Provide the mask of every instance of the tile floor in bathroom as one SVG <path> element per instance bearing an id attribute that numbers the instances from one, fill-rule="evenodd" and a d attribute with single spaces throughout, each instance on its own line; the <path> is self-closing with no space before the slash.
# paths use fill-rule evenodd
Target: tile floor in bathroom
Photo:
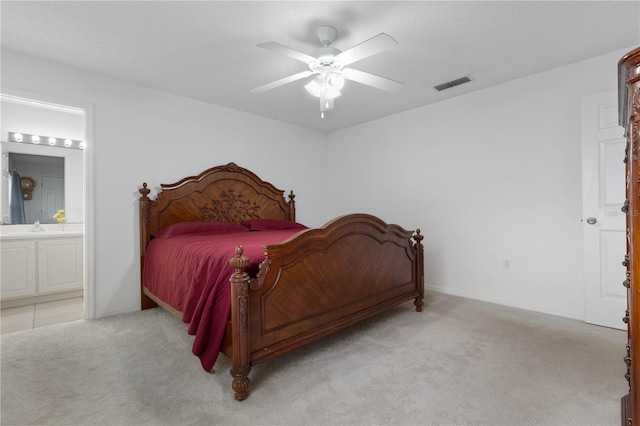
<path id="1" fill-rule="evenodd" d="M 73 298 L 65 299 L 11 308 L 7 308 L 0 310 L 0 334 L 5 334 L 69 321 L 78 320 L 83 318 L 83 297 L 75 297 Z"/>

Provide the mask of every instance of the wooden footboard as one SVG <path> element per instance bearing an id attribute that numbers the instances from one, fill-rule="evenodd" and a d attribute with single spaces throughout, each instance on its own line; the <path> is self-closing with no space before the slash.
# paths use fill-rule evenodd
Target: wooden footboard
<path id="1" fill-rule="evenodd" d="M 227 334 L 223 350 L 232 360 L 232 386 L 239 401 L 248 397 L 249 380 L 248 375 L 253 365 L 335 332 L 413 298 L 417 312 L 422 310 L 424 293 L 422 236 L 419 229 L 415 234 L 396 225 L 389 225 L 374 216 L 363 214 L 354 214 L 337 218 L 321 228 L 307 230 L 288 240 L 265 248 L 265 259 L 256 278 L 251 279 L 244 270 L 249 263 L 239 246 L 236 256 L 229 261 L 236 271 L 232 276 L 232 302 L 231 335 Z"/>

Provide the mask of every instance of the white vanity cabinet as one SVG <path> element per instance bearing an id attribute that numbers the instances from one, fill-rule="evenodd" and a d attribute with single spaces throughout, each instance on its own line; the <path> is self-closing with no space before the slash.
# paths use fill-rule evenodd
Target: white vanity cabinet
<path id="1" fill-rule="evenodd" d="M 22 297 L 36 296 L 72 290 L 83 290 L 83 238 L 82 233 L 43 233 L 34 237 L 24 238 L 9 235 L 3 236 L 1 243 L 1 293 L 0 298 L 4 300 Z"/>
<path id="2" fill-rule="evenodd" d="M 1 298 L 3 299 L 24 296 L 31 296 L 36 294 L 37 285 L 36 280 L 36 246 L 37 242 L 34 240 L 23 240 L 7 241 L 3 240 L 1 243 L 0 264 L 1 272 Z"/>

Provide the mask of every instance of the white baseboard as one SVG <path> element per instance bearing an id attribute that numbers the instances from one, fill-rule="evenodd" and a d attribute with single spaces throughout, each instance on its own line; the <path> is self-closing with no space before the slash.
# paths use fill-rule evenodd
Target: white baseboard
<path id="1" fill-rule="evenodd" d="M 129 307 L 122 309 L 114 311 L 96 312 L 95 313 L 95 319 L 97 319 L 112 316 L 126 314 L 128 314 L 140 311 L 140 306 L 136 305 L 136 306 Z"/>
<path id="2" fill-rule="evenodd" d="M 577 320 L 584 322 L 584 317 L 583 313 L 567 312 L 551 310 L 544 307 L 532 305 L 516 303 L 503 299 L 492 297 L 487 297 L 486 295 L 475 293 L 440 287 L 425 284 L 425 290 L 429 290 L 441 293 L 472 299 L 493 303 L 505 306 L 537 312 L 562 317 Z"/>

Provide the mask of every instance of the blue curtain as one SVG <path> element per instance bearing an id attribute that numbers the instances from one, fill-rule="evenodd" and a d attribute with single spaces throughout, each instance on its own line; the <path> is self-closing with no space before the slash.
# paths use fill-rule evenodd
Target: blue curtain
<path id="1" fill-rule="evenodd" d="M 12 175 L 11 184 L 10 214 L 9 220 L 11 224 L 26 224 L 25 215 L 24 202 L 20 176 L 17 171 L 13 171 Z"/>

